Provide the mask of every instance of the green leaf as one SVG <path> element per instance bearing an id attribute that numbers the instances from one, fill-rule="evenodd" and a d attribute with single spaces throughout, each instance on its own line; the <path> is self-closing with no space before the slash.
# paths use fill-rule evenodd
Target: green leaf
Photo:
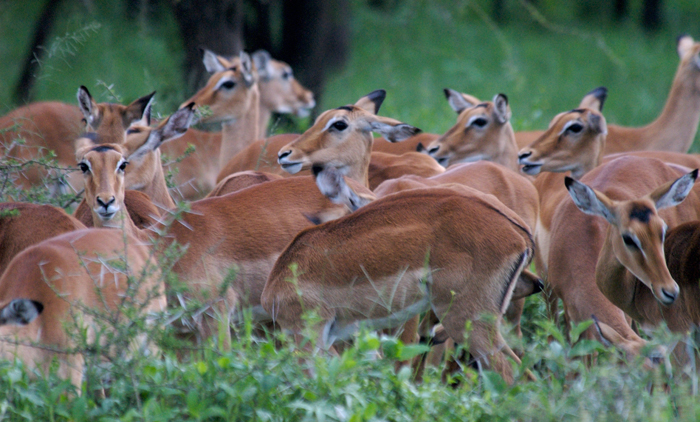
<path id="1" fill-rule="evenodd" d="M 409 345 L 404 345 L 401 349 L 398 356 L 398 360 L 408 360 L 414 358 L 414 357 L 424 353 L 428 353 L 430 350 L 430 346 L 423 344 L 411 344 Z"/>
<path id="2" fill-rule="evenodd" d="M 573 344 L 577 342 L 581 334 L 593 324 L 593 320 L 588 320 L 577 324 L 573 324 L 570 331 L 570 335 L 571 343 Z"/>

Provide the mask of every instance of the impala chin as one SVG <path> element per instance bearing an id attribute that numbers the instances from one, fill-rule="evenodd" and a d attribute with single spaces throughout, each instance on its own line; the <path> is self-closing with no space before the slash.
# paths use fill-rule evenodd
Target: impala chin
<path id="1" fill-rule="evenodd" d="M 522 172 L 528 175 L 534 176 L 539 174 L 542 168 L 542 164 L 530 164 L 528 163 L 523 166 L 521 170 L 522 170 Z"/>
<path id="2" fill-rule="evenodd" d="M 311 111 L 315 106 L 315 102 L 312 101 L 311 103 L 307 104 L 300 108 L 296 110 L 296 116 L 302 118 L 308 117 L 310 115 Z"/>
<path id="3" fill-rule="evenodd" d="M 285 171 L 291 174 L 295 174 L 301 171 L 303 167 L 303 163 L 299 162 L 288 162 L 281 160 L 280 159 L 279 163 L 284 171 Z"/>
<path id="4" fill-rule="evenodd" d="M 113 219 L 116 214 L 119 210 L 119 207 L 111 207 L 107 209 L 101 208 L 98 210 L 96 210 L 96 214 L 97 214 L 101 221 L 109 221 Z"/>
<path id="5" fill-rule="evenodd" d="M 442 166 L 446 168 L 449 164 L 450 158 L 449 156 L 439 157 L 432 157 Z"/>

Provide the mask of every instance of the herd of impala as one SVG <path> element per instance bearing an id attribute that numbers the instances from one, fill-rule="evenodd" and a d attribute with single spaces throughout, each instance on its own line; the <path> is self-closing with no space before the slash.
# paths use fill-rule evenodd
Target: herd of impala
<path id="1" fill-rule="evenodd" d="M 508 98 L 500 93 L 489 102 L 446 88 L 447 101 L 457 114 L 456 124 L 442 135 L 427 134 L 408 124 L 378 114 L 386 91 L 376 90 L 352 104 L 324 111 L 304 134 L 264 137 L 272 112 L 306 115 L 315 105 L 313 95 L 293 78 L 291 68 L 263 51 L 226 58 L 205 50 L 203 61 L 211 76 L 204 87 L 166 119 L 154 124 L 149 117 L 154 92 L 127 105 L 96 103 L 84 86 L 78 90 L 78 107 L 56 102 L 31 103 L 0 118 L 3 155 L 27 160 L 42 149 L 53 150 L 60 165 L 77 169 L 50 189 L 85 193 L 73 216 L 53 206 L 11 202 L 0 204 L 0 211 L 17 210 L 0 221 L 0 358 L 20 358 L 28 367 L 46 370 L 53 359 L 59 360 L 59 373 L 79 386 L 84 373 L 81 353 L 59 353 L 73 345 L 64 323 L 78 314 L 94 338 L 89 307 L 111 311 L 130 302 L 147 312 L 205 303 L 197 317 L 174 322 L 190 341 L 201 342 L 235 323 L 241 309 L 251 309 L 255 322 L 289 330 L 300 341 L 305 311 L 315 310 L 320 318 L 310 328 L 318 333 L 318 345 L 332 349 L 334 341 L 349 339 L 361 325 L 373 330 L 391 329 L 407 343 L 429 336 L 464 344 L 477 365 L 498 371 L 508 382 L 514 382 L 511 360 L 521 362 L 500 334 L 502 317 L 510 321 L 519 335 L 524 298 L 545 288 L 552 318 L 561 299 L 566 323 L 596 320 L 584 335 L 611 343 L 633 356 L 641 354 L 646 343 L 638 331 L 664 323 L 674 332 L 687 333 L 700 322 L 700 188 L 695 188 L 700 156 L 687 153 L 695 137 L 700 117 L 700 43 L 685 35 L 678 40 L 679 66 L 665 106 L 657 120 L 639 129 L 608 125 L 602 111 L 607 92 L 602 86 L 586 94 L 576 108 L 556 115 L 545 132 L 513 132 Z M 196 150 L 176 164 L 175 187 L 168 190 L 161 155 L 180 157 L 193 144 Z M 200 121 L 221 123 L 221 133 L 189 129 L 200 106 L 210 109 Z M 13 182 L 22 187 L 42 183 L 47 172 L 30 168 Z M 187 246 L 182 256 L 165 269 L 160 258 L 173 243 Z M 172 272 L 187 287 L 184 293 L 170 295 L 162 274 Z M 690 358 L 682 347 L 667 351 L 680 366 Z M 190 201 L 186 213 L 174 213 L 182 200 Z M 231 330 L 223 330 L 224 348 L 231 344 Z M 130 279 L 136 274 L 142 278 L 136 289 Z M 534 259 L 537 276 L 527 269 Z M 233 268 L 236 279 L 224 284 Z M 152 347 L 145 337 L 140 346 Z"/>

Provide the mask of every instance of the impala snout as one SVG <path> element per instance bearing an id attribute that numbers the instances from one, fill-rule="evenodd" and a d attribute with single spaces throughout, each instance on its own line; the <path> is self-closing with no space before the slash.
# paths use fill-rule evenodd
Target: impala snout
<path id="1" fill-rule="evenodd" d="M 309 116 L 311 112 L 311 111 L 316 105 L 316 104 L 312 94 L 310 96 L 304 104 L 296 110 L 295 114 L 298 117 L 304 118 Z"/>
<path id="2" fill-rule="evenodd" d="M 442 167 L 447 167 L 450 159 L 449 155 L 444 154 L 440 154 L 441 145 L 437 141 L 432 144 L 428 146 L 427 151 L 428 155 L 432 156 Z"/>
<path id="3" fill-rule="evenodd" d="M 679 288 L 677 283 L 673 282 L 672 286 L 661 287 L 656 295 L 657 299 L 665 306 L 669 306 L 673 304 L 677 298 L 679 294 Z"/>
<path id="4" fill-rule="evenodd" d="M 112 219 L 116 213 L 119 209 L 119 206 L 114 195 L 98 195 L 96 198 L 96 203 L 95 212 L 97 213 L 101 220 L 106 221 Z"/>
<path id="5" fill-rule="evenodd" d="M 533 176 L 539 174 L 541 170 L 543 163 L 534 161 L 530 158 L 532 155 L 532 151 L 524 149 L 519 152 L 518 157 L 518 163 L 523 166 L 521 170 L 524 173 Z"/>
<path id="6" fill-rule="evenodd" d="M 281 165 L 282 169 L 291 174 L 295 174 L 302 170 L 303 163 L 299 161 L 295 161 L 290 157 L 294 151 L 291 149 L 287 149 L 283 148 L 278 154 L 278 163 Z"/>

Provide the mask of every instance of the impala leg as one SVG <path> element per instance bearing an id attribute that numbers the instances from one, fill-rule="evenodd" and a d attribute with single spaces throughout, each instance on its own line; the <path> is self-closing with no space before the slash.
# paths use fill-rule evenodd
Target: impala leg
<path id="1" fill-rule="evenodd" d="M 419 339 L 418 332 L 420 315 L 416 315 L 405 323 L 403 325 L 403 329 L 400 334 L 399 337 L 402 343 L 406 345 L 418 343 Z M 399 361 L 395 362 L 395 371 L 398 372 L 402 368 L 410 364 L 414 369 L 414 370 L 420 359 L 420 355 L 411 361 Z"/>

